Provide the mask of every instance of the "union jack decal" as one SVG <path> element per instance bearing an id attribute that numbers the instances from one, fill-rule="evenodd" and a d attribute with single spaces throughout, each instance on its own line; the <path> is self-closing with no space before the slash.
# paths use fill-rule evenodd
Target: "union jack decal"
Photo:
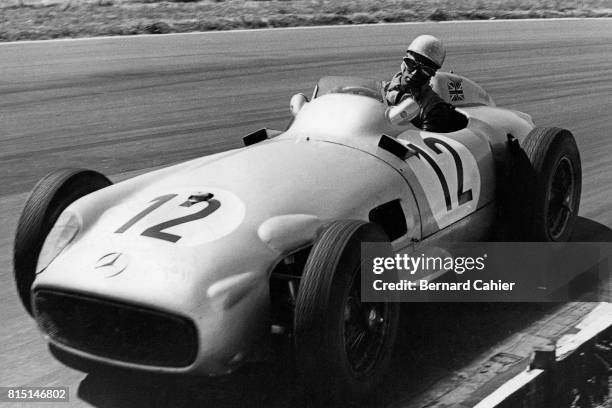
<path id="1" fill-rule="evenodd" d="M 456 80 L 450 80 L 448 83 L 448 88 L 451 102 L 463 101 L 464 99 L 464 93 L 462 87 L 462 82 L 461 78 Z"/>

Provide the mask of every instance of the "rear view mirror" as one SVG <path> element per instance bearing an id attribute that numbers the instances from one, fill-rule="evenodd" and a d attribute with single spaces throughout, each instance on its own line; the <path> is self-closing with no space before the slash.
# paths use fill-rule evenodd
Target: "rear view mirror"
<path id="1" fill-rule="evenodd" d="M 396 125 L 407 125 L 413 119 L 418 115 L 420 108 L 417 102 L 412 98 L 408 98 L 395 106 L 389 107 L 386 112 L 387 118 L 391 124 Z"/>
<path id="2" fill-rule="evenodd" d="M 303 94 L 300 93 L 298 94 L 293 95 L 290 101 L 290 110 L 293 116 L 296 116 L 303 106 L 303 105 L 309 101 L 307 97 Z"/>

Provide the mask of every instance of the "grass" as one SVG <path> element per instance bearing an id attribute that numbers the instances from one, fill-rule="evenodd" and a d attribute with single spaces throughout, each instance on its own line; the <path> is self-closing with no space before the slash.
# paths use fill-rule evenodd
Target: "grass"
<path id="1" fill-rule="evenodd" d="M 430 1 L 414 0 L 251 0 L 62 0 L 0 0 L 0 41 L 9 41 L 71 37 L 141 34 L 277 27 L 417 21 L 567 17 L 612 17 L 611 0 L 434 0 Z"/>

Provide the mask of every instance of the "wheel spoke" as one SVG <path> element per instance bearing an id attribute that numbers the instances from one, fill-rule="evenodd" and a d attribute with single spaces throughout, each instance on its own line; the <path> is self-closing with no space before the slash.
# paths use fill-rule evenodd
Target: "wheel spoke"
<path id="1" fill-rule="evenodd" d="M 387 308 L 375 303 L 362 303 L 359 293 L 360 280 L 356 278 L 353 283 L 346 302 L 344 320 L 345 326 L 344 330 L 345 346 L 348 359 L 355 372 L 360 373 L 366 373 L 378 360 L 383 346 L 387 323 L 386 314 Z"/>

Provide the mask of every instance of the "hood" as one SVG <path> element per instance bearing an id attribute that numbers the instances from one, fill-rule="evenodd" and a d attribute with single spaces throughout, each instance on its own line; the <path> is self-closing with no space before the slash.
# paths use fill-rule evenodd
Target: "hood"
<path id="1" fill-rule="evenodd" d="M 77 213 L 83 221 L 83 226 L 77 237 L 36 280 L 36 284 L 106 295 L 172 309 L 192 310 L 204 302 L 206 290 L 217 283 L 241 274 L 243 283 L 267 275 L 273 263 L 285 253 L 312 240 L 319 226 L 330 220 L 351 218 L 366 219 L 370 210 L 381 203 L 401 196 L 407 187 L 399 174 L 380 159 L 356 149 L 335 143 L 304 139 L 273 139 L 224 155 L 218 159 L 202 158 L 131 179 L 87 196 L 70 206 L 68 210 Z M 105 267 L 119 253 L 118 261 Z"/>

